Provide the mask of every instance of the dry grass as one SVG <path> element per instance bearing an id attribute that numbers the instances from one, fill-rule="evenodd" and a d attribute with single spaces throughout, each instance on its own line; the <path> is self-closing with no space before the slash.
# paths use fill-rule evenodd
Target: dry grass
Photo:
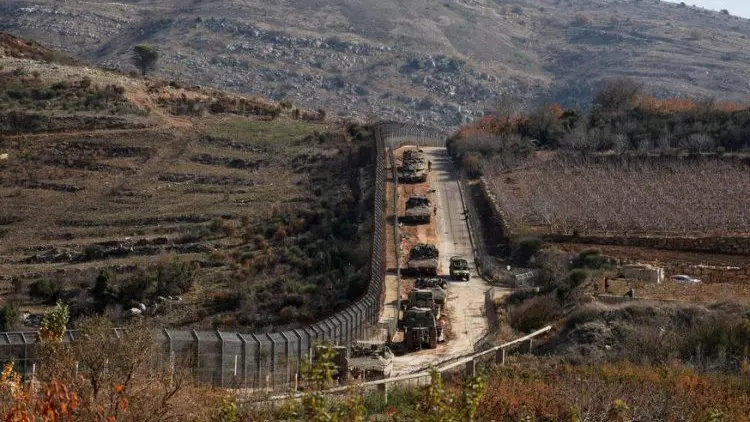
<path id="1" fill-rule="evenodd" d="M 233 95 L 194 87 L 188 89 L 169 87 L 162 81 L 133 79 L 104 71 L 4 57 L 0 59 L 6 71 L 22 65 L 29 83 L 44 86 L 61 81 L 78 85 L 84 76 L 90 79 L 91 87 L 118 84 L 118 99 L 148 112 L 148 128 L 91 130 L 85 126 L 58 133 L 20 134 L 0 139 L 0 151 L 9 157 L 0 162 L 0 274 L 0 294 L 4 302 L 12 299 L 23 309 L 44 310 L 43 304 L 26 296 L 30 283 L 47 277 L 83 304 L 90 300 L 86 293 L 101 268 L 114 267 L 120 285 L 169 257 L 206 265 L 198 274 L 199 284 L 166 314 L 156 318 L 167 324 L 213 327 L 213 313 L 220 312 L 209 297 L 216 290 L 236 290 L 232 280 L 232 252 L 258 235 L 259 223 L 290 212 L 315 213 L 321 200 L 338 209 L 340 201 L 351 200 L 348 153 L 351 147 L 342 128 L 316 122 L 291 120 L 282 116 L 277 120 L 257 120 L 231 115 L 173 116 L 168 108 L 160 107 L 158 99 L 168 93 L 177 102 L 183 93 L 221 98 L 228 103 L 235 102 Z M 11 279 L 21 280 L 19 292 L 12 292 Z M 281 261 L 273 273 L 283 273 L 288 264 Z M 107 109 L 88 110 L 95 116 L 108 113 Z M 26 102 L 13 105 L 24 110 L 34 106 Z M 344 177 L 343 182 L 330 187 L 336 177 Z M 255 98 L 247 101 L 273 105 Z M 264 280 L 268 275 L 260 274 L 253 276 Z"/>
<path id="2" fill-rule="evenodd" d="M 731 302 L 750 306 L 750 285 L 730 283 L 703 283 L 691 285 L 680 284 L 667 280 L 660 284 L 623 280 L 611 280 L 611 293 L 622 297 L 629 289 L 634 288 L 638 297 L 651 299 L 684 301 L 706 303 L 718 303 Z"/>

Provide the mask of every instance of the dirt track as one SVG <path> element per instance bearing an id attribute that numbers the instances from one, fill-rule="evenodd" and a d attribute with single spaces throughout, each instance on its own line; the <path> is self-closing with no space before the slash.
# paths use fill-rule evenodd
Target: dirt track
<path id="1" fill-rule="evenodd" d="M 433 350 L 424 350 L 395 358 L 393 369 L 394 375 L 412 372 L 473 351 L 475 345 L 488 331 L 488 323 L 484 309 L 485 293 L 489 287 L 477 274 L 473 258 L 469 233 L 458 183 L 459 173 L 444 148 L 426 148 L 422 148 L 433 165 L 429 180 L 436 191 L 433 197 L 437 210 L 437 240 L 440 253 L 440 274 L 447 274 L 449 258 L 454 255 L 464 255 L 469 261 L 472 276 L 469 282 L 458 281 L 449 283 L 447 305 L 447 313 L 450 328 L 447 341 Z M 387 291 L 394 290 L 395 277 L 387 277 Z"/>

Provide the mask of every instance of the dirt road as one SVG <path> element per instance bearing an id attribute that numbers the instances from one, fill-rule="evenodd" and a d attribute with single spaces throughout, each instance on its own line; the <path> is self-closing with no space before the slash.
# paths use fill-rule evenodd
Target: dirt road
<path id="1" fill-rule="evenodd" d="M 447 305 L 447 313 L 450 326 L 447 341 L 436 349 L 417 352 L 394 358 L 393 376 L 415 371 L 473 351 L 475 343 L 488 332 L 488 323 L 484 309 L 485 293 L 489 287 L 477 274 L 473 258 L 470 238 L 458 183 L 459 175 L 445 148 L 422 148 L 432 164 L 430 182 L 435 190 L 434 201 L 437 208 L 437 235 L 440 254 L 439 274 L 448 274 L 450 257 L 454 255 L 463 255 L 468 259 L 472 276 L 468 282 L 460 281 L 449 281 Z"/>

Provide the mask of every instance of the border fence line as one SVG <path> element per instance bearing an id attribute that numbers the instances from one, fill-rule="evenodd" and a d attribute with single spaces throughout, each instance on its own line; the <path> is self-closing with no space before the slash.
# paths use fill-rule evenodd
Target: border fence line
<path id="1" fill-rule="evenodd" d="M 535 338 L 551 331 L 552 326 L 548 325 L 525 336 L 479 352 L 464 356 L 433 369 L 441 374 L 453 372 L 463 369 L 468 376 L 475 376 L 477 372 L 477 364 L 487 360 L 493 361 L 498 364 L 505 365 L 508 349 L 520 346 L 526 346 L 521 352 L 531 353 L 533 349 L 533 342 Z M 356 386 L 365 389 L 376 387 L 383 391 L 387 401 L 387 393 L 390 385 L 410 385 L 414 384 L 421 385 L 430 384 L 431 379 L 430 372 L 424 370 L 415 373 L 394 377 L 360 383 Z M 264 401 L 282 401 L 304 396 L 305 392 L 296 392 L 292 395 L 278 395 L 270 397 Z M 345 386 L 328 389 L 321 392 L 327 394 L 337 394 L 346 393 L 350 387 Z"/>
<path id="2" fill-rule="evenodd" d="M 155 349 L 154 364 L 162 369 L 172 367 L 177 359 L 184 359 L 191 366 L 198 380 L 225 388 L 242 388 L 251 391 L 287 391 L 299 374 L 305 357 L 316 343 L 325 342 L 345 344 L 357 339 L 370 339 L 378 337 L 381 333 L 378 321 L 384 293 L 386 233 L 386 209 L 385 186 L 387 149 L 404 142 L 427 146 L 444 146 L 446 134 L 434 128 L 397 122 L 381 122 L 373 124 L 376 151 L 372 251 L 368 287 L 362 297 L 345 309 L 325 319 L 305 327 L 270 333 L 247 333 L 176 329 L 160 329 L 154 333 Z M 31 376 L 36 368 L 36 347 L 39 337 L 37 332 L 0 332 L 0 362 L 15 361 L 18 372 L 25 376 Z M 80 335 L 80 331 L 68 329 L 63 338 L 64 343 L 76 341 Z M 112 338 L 121 338 L 122 329 L 112 329 Z"/>

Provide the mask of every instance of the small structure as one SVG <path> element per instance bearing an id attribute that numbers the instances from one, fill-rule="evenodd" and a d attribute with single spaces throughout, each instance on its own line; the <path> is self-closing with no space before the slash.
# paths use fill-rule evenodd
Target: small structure
<path id="1" fill-rule="evenodd" d="M 665 277 L 664 268 L 654 266 L 647 264 L 633 264 L 631 265 L 625 265 L 619 268 L 619 276 L 623 278 L 659 284 L 663 282 Z"/>

